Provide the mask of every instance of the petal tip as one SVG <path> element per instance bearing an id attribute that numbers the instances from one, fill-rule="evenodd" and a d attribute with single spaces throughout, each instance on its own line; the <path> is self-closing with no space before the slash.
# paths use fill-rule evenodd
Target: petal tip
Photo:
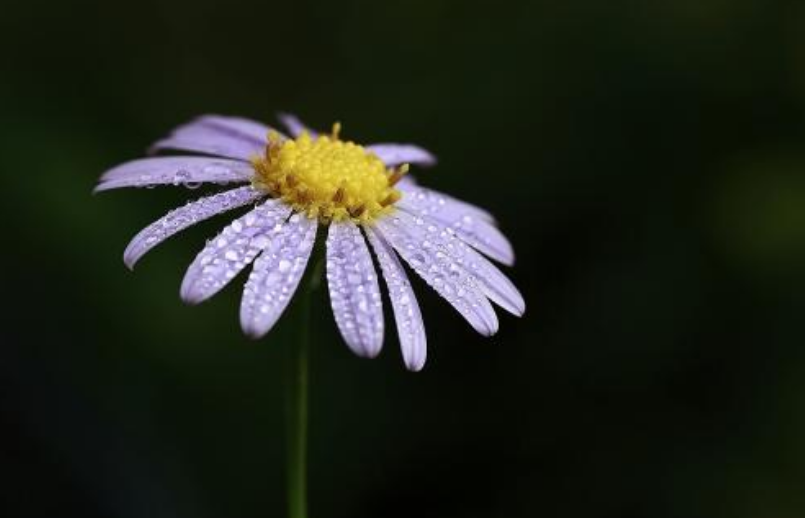
<path id="1" fill-rule="evenodd" d="M 196 289 L 195 291 L 192 284 L 186 285 L 184 282 L 180 290 L 180 297 L 182 301 L 186 304 L 191 305 L 197 305 L 203 302 L 204 298 Z"/>
<path id="2" fill-rule="evenodd" d="M 255 327 L 248 323 L 241 322 L 241 327 L 244 334 L 248 339 L 255 341 L 260 339 L 264 337 L 268 332 Z"/>
<path id="3" fill-rule="evenodd" d="M 420 360 L 406 360 L 405 365 L 406 369 L 410 372 L 421 372 L 424 367 L 425 363 L 425 359 L 423 358 Z"/>
<path id="4" fill-rule="evenodd" d="M 123 261 L 125 265 L 129 270 L 133 271 L 135 266 L 141 257 L 134 248 L 131 244 L 123 251 Z"/>
<path id="5" fill-rule="evenodd" d="M 369 359 L 374 359 L 378 357 L 381 351 L 381 347 L 377 346 L 370 346 L 368 347 L 363 347 L 355 351 L 358 356 L 362 358 Z"/>
<path id="6" fill-rule="evenodd" d="M 138 259 L 134 258 L 128 258 L 124 256 L 123 261 L 125 265 L 129 271 L 134 271 L 134 267 Z"/>
<path id="7" fill-rule="evenodd" d="M 483 336 L 488 337 L 492 337 L 498 332 L 499 328 L 499 323 L 495 317 L 494 321 L 485 319 L 482 326 L 476 326 L 475 329 Z"/>

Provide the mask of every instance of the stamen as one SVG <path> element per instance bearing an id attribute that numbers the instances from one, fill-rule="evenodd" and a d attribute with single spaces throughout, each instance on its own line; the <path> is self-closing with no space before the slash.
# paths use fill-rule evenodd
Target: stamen
<path id="1" fill-rule="evenodd" d="M 389 177 L 388 182 L 391 187 L 397 184 L 400 180 L 408 171 L 410 166 L 406 162 L 394 169 Z"/>
<path id="2" fill-rule="evenodd" d="M 335 122 L 332 127 L 332 130 L 331 135 L 334 141 L 335 140 L 339 140 L 339 137 L 342 126 L 340 122 Z"/>
<path id="3" fill-rule="evenodd" d="M 302 204 L 306 204 L 310 202 L 311 198 L 310 193 L 306 190 L 301 190 L 296 192 L 296 198 L 298 202 Z"/>
<path id="4" fill-rule="evenodd" d="M 358 218 L 364 213 L 366 209 L 365 205 L 362 204 L 357 207 L 348 209 L 348 210 L 350 214 L 353 218 Z"/>
<path id="5" fill-rule="evenodd" d="M 272 130 L 269 130 L 267 138 L 269 146 L 281 143 L 282 139 L 282 137 L 276 130 L 270 129 Z"/>
<path id="6" fill-rule="evenodd" d="M 397 191 L 392 191 L 389 195 L 380 202 L 381 206 L 385 207 L 393 204 L 397 202 L 401 198 L 401 194 Z"/>

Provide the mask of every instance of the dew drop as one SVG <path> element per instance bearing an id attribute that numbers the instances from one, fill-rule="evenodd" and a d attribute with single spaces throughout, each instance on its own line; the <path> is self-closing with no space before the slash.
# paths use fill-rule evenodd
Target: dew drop
<path id="1" fill-rule="evenodd" d="M 178 186 L 186 182 L 190 179 L 190 173 L 183 169 L 179 169 L 175 174 L 173 178 L 173 185 Z"/>

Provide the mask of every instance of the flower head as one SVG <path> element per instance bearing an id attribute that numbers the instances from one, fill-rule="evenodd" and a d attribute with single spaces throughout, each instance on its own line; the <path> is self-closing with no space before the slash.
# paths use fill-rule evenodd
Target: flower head
<path id="1" fill-rule="evenodd" d="M 249 206 L 248 212 L 233 221 L 205 246 L 188 269 L 181 286 L 181 296 L 187 303 L 199 303 L 213 296 L 249 265 L 253 265 L 243 291 L 240 312 L 241 327 L 251 337 L 261 337 L 271 329 L 289 303 L 307 266 L 319 226 L 326 226 L 326 275 L 332 309 L 340 332 L 348 346 L 360 356 L 375 357 L 383 346 L 384 324 L 381 293 L 370 245 L 388 290 L 405 364 L 410 370 L 421 370 L 426 358 L 426 336 L 420 310 L 400 257 L 480 333 L 489 336 L 498 330 L 498 320 L 490 301 L 518 316 L 525 311 L 524 299 L 508 278 L 484 256 L 511 265 L 514 260 L 513 248 L 496 226 L 494 218 L 484 210 L 422 186 L 406 175 L 410 165 L 432 166 L 436 159 L 426 150 L 413 145 L 391 144 L 360 145 L 340 139 L 340 124 L 334 124 L 331 134 L 319 135 L 303 126 L 294 116 L 281 115 L 289 136 L 248 119 L 206 115 L 180 127 L 151 148 L 155 152 L 174 150 L 198 155 L 150 157 L 125 163 L 105 172 L 95 190 L 162 185 L 243 184 L 234 188 L 198 199 L 170 212 L 138 233 L 124 252 L 124 261 L 130 268 L 153 247 L 187 227 L 227 211 Z"/>

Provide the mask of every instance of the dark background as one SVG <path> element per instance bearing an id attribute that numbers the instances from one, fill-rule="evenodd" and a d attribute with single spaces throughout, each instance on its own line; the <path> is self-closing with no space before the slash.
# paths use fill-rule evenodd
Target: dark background
<path id="1" fill-rule="evenodd" d="M 233 286 L 199 308 L 182 305 L 177 292 L 185 267 L 227 217 L 198 226 L 162 245 L 131 274 L 120 261 L 123 248 L 137 230 L 196 193 L 170 188 L 90 194 L 98 175 L 110 166 L 142 155 L 148 144 L 191 117 L 208 112 L 241 115 L 272 122 L 275 111 L 291 110 L 318 128 L 342 120 L 346 137 L 362 141 L 416 141 L 441 157 L 437 169 L 416 172 L 421 182 L 487 207 L 497 215 L 519 253 L 516 268 L 508 270 L 530 305 L 522 320 L 503 315 L 501 333 L 489 340 L 476 335 L 443 301 L 417 283 L 429 336 L 430 361 L 419 375 L 404 371 L 390 320 L 384 353 L 374 362 L 355 358 L 338 338 L 323 291 L 316 302 L 311 425 L 311 517 L 676 517 L 795 518 L 805 516 L 805 332 L 805 3 L 776 0 L 594 0 L 495 2 L 424 0 L 405 2 L 115 2 L 10 0 L 0 9 L 0 213 L 3 223 L 0 339 L 0 517 L 283 517 L 283 362 L 297 323 L 293 307 L 271 334 L 257 344 L 244 338 L 237 323 L 239 290 Z"/>

